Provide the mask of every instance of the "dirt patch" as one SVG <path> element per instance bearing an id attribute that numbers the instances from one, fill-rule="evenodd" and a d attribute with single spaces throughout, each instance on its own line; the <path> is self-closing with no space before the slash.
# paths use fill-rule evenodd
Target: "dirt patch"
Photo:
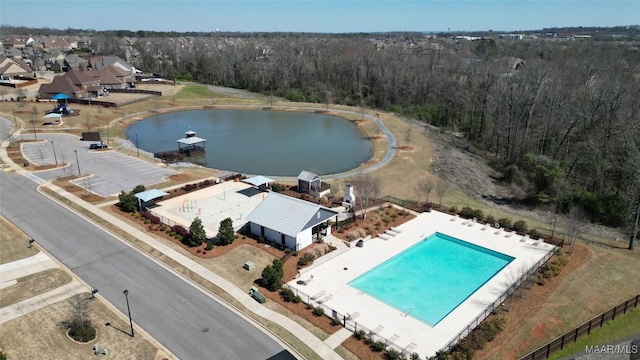
<path id="1" fill-rule="evenodd" d="M 341 344 L 348 350 L 361 360 L 385 360 L 384 352 L 375 352 L 371 351 L 370 347 L 362 341 L 357 340 L 353 335 L 346 340 Z"/>
<path id="2" fill-rule="evenodd" d="M 71 181 L 85 176 L 67 176 L 65 177 L 59 178 L 52 181 L 53 184 L 60 187 L 68 192 L 73 194 L 81 199 L 90 203 L 97 203 L 101 202 L 105 200 L 105 198 L 97 194 L 88 192 L 88 190 L 74 184 Z"/>
<path id="3" fill-rule="evenodd" d="M 176 174 L 169 176 L 169 179 L 173 181 L 181 182 L 190 180 L 191 178 L 190 176 L 186 174 L 180 173 L 181 174 Z"/>
<path id="4" fill-rule="evenodd" d="M 0 264 L 3 264 L 35 255 L 40 251 L 35 247 L 28 247 L 28 238 L 17 228 L 10 223 L 4 217 L 0 216 Z"/>

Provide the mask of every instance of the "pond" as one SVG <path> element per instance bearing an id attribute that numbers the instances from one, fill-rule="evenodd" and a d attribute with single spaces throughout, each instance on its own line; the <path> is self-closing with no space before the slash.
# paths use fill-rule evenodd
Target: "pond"
<path id="1" fill-rule="evenodd" d="M 206 150 L 204 155 L 191 157 L 191 161 L 211 168 L 249 174 L 279 176 L 296 176 L 303 170 L 311 171 L 321 175 L 333 174 L 353 170 L 372 157 L 372 144 L 353 122 L 331 115 L 312 113 L 244 110 L 191 110 L 156 115 L 137 122 L 129 127 L 125 133 L 127 138 L 143 150 L 150 152 L 172 151 L 178 149 L 177 140 L 185 136 L 185 132 L 190 130 L 196 132 L 196 136 L 206 139 Z"/>

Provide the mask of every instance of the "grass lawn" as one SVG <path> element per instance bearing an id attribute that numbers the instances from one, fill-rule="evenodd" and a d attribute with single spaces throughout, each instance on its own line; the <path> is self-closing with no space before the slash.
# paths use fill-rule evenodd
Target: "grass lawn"
<path id="1" fill-rule="evenodd" d="M 600 328 L 595 329 L 588 335 L 579 338 L 577 342 L 564 347 L 564 349 L 551 355 L 548 359 L 558 359 L 578 353 L 584 352 L 587 345 L 600 345 L 614 342 L 632 335 L 640 333 L 640 308 L 637 308 L 623 315 L 618 315 L 615 319 L 610 321 Z"/>
<path id="2" fill-rule="evenodd" d="M 0 347 L 7 355 L 8 359 L 17 360 L 41 359 L 46 360 L 71 359 L 87 359 L 96 357 L 93 352 L 93 345 L 98 343 L 102 350 L 106 347 L 109 351 L 109 358 L 121 359 L 158 360 L 168 358 L 143 336 L 131 337 L 118 329 L 129 330 L 129 322 L 112 311 L 98 299 L 93 299 L 90 306 L 90 317 L 98 332 L 97 339 L 87 344 L 79 344 L 72 341 L 66 336 L 66 328 L 61 323 L 69 319 L 70 307 L 67 301 L 61 301 L 5 323 L 0 326 Z M 112 326 L 104 326 L 108 321 Z M 89 293 L 82 296 L 90 296 Z"/>
<path id="3" fill-rule="evenodd" d="M 28 247 L 28 238 L 21 232 L 4 218 L 5 217 L 0 216 L 0 264 L 3 264 L 36 255 L 39 251 L 36 247 Z"/>
<path id="4" fill-rule="evenodd" d="M 180 99 L 184 99 L 186 98 L 191 99 L 195 97 L 204 99 L 208 99 L 210 100 L 212 96 L 212 92 L 208 88 L 206 85 L 185 85 L 176 95 L 176 100 Z"/>
<path id="5" fill-rule="evenodd" d="M 72 277 L 62 269 L 50 269 L 16 279 L 18 283 L 0 290 L 0 308 L 8 306 L 54 289 L 66 284 L 72 281 Z"/>

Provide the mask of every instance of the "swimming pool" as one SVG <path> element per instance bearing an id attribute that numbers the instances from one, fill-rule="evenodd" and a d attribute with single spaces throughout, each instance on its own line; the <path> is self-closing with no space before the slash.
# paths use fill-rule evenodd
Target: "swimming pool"
<path id="1" fill-rule="evenodd" d="M 349 285 L 433 327 L 515 258 L 436 232 L 410 248 L 381 264 L 350 282 Z"/>

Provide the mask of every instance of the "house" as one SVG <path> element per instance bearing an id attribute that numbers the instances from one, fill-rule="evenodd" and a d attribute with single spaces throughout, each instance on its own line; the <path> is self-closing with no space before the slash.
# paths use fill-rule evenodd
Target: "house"
<path id="1" fill-rule="evenodd" d="M 76 69 L 72 69 L 62 75 L 55 77 L 50 84 L 41 84 L 39 91 L 40 97 L 44 99 L 48 99 L 53 95 L 59 93 L 64 93 L 73 97 L 73 98 L 80 99 L 91 97 L 102 90 L 99 80 L 86 73 Z"/>
<path id="2" fill-rule="evenodd" d="M 6 38 L 3 42 L 3 46 L 5 47 L 9 47 L 17 49 L 21 49 L 25 47 L 26 45 L 27 38 L 23 36 L 17 35 L 11 35 Z"/>
<path id="3" fill-rule="evenodd" d="M 64 71 L 68 71 L 72 69 L 74 69 L 83 70 L 87 68 L 88 61 L 82 58 L 75 54 L 70 54 L 65 57 L 63 61 L 63 66 L 62 70 Z"/>
<path id="4" fill-rule="evenodd" d="M 2 51 L 3 55 L 14 59 L 22 59 L 23 55 L 23 53 L 21 49 L 17 48 L 7 48 Z"/>
<path id="5" fill-rule="evenodd" d="M 282 245 L 297 251 L 309 246 L 314 240 L 330 234 L 331 228 L 329 222 L 337 217 L 337 212 L 323 206 L 277 193 L 272 192 L 248 215 L 247 220 L 251 233 Z"/>
<path id="6" fill-rule="evenodd" d="M 298 176 L 298 192 L 301 193 L 309 194 L 315 197 L 319 198 L 326 195 L 330 192 L 330 185 L 322 182 L 320 176 L 314 173 L 307 171 L 303 170 Z"/>
<path id="7" fill-rule="evenodd" d="M 23 61 L 3 56 L 0 56 L 0 77 L 4 80 L 11 79 L 17 76 L 31 76 L 33 72 L 30 66 Z"/>

